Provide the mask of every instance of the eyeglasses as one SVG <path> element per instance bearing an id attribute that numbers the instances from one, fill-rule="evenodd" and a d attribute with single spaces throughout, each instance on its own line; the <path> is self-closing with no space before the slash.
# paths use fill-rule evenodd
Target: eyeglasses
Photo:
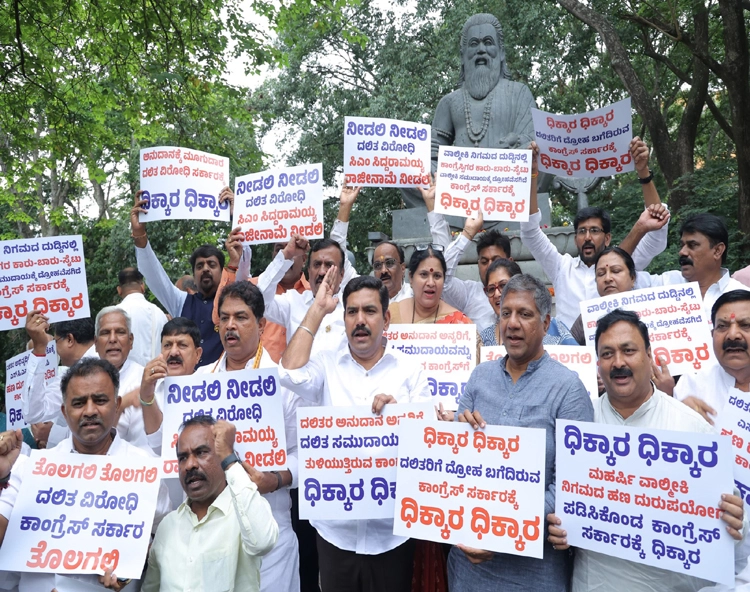
<path id="1" fill-rule="evenodd" d="M 398 261 L 393 258 L 388 258 L 386 259 L 373 262 L 373 267 L 374 271 L 381 271 L 383 267 L 385 267 L 390 270 L 396 268 Z"/>
<path id="2" fill-rule="evenodd" d="M 603 229 L 598 227 L 594 227 L 588 228 L 581 227 L 576 230 L 576 234 L 581 237 L 587 236 L 585 235 L 589 233 L 592 237 L 596 237 L 605 232 Z"/>
<path id="3" fill-rule="evenodd" d="M 484 288 L 484 291 L 487 296 L 493 296 L 497 292 L 503 293 L 502 292 L 506 284 L 490 284 Z"/>
<path id="4" fill-rule="evenodd" d="M 416 244 L 414 248 L 418 251 L 425 251 L 431 248 L 435 252 L 443 252 L 445 248 L 441 245 L 432 243 L 430 244 Z"/>

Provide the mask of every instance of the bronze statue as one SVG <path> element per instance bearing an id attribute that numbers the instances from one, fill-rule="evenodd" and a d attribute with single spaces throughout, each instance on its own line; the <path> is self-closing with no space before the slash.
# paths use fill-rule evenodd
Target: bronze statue
<path id="1" fill-rule="evenodd" d="M 527 148 L 533 136 L 533 125 L 530 108 L 535 107 L 534 99 L 528 87 L 521 83 L 511 81 L 506 61 L 502 30 L 498 19 L 490 14 L 475 14 L 469 18 L 463 26 L 460 42 L 461 68 L 458 89 L 440 99 L 432 123 L 432 172 L 436 172 L 439 145 L 452 145 L 466 147 L 507 148 Z M 418 192 L 406 189 L 402 194 L 408 207 L 422 206 L 423 202 Z"/>

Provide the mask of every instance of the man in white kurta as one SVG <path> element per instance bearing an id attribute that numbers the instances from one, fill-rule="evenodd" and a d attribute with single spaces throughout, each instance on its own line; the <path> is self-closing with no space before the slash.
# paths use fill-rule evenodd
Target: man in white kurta
<path id="1" fill-rule="evenodd" d="M 134 336 L 133 347 L 129 357 L 138 364 L 144 366 L 151 360 L 157 356 L 160 350 L 160 341 L 161 331 L 168 319 L 162 310 L 145 298 L 145 286 L 142 275 L 136 268 L 125 268 L 119 274 L 117 291 L 122 300 L 118 306 L 127 312 L 131 318 L 131 330 Z"/>
<path id="2" fill-rule="evenodd" d="M 598 423 L 687 432 L 712 433 L 712 428 L 700 415 L 655 388 L 651 381 L 651 350 L 646 327 L 634 313 L 617 309 L 599 319 L 595 340 L 599 364 L 599 372 L 606 389 L 605 394 L 594 402 L 594 421 Z M 572 583 L 573 592 L 615 592 L 619 591 L 638 592 L 694 592 L 711 585 L 709 581 L 584 549 L 576 549 Z M 718 505 L 724 512 L 722 518 L 728 527 L 730 535 L 737 541 L 741 541 L 748 527 L 742 499 L 735 495 L 730 495 Z M 558 551 L 567 549 L 567 540 L 563 534 L 564 522 L 553 513 L 547 517 L 549 524 L 549 540 Z"/>
<path id="3" fill-rule="evenodd" d="M 311 356 L 313 337 L 317 340 L 321 324 L 342 305 L 334 299 L 338 271 L 334 266 L 326 274 L 317 291 L 314 302 L 290 342 L 279 366 L 280 383 L 310 403 L 326 406 L 371 405 L 374 412 L 379 414 L 385 404 L 429 401 L 430 391 L 425 375 L 402 358 L 387 351 L 382 335 L 390 320 L 388 291 L 378 279 L 370 276 L 361 276 L 350 280 L 343 294 L 343 312 L 347 338 L 336 349 L 324 349 Z M 410 589 L 413 549 L 406 544 L 407 538 L 393 535 L 393 519 L 310 521 L 319 534 L 318 547 L 322 589 L 332 586 L 348 590 L 385 589 L 396 591 Z M 386 573 L 378 567 L 378 557 L 388 554 L 390 570 Z M 344 574 L 339 566 L 351 564 L 357 567 Z M 366 586 L 358 579 L 359 575 L 370 583 Z"/>
<path id="4" fill-rule="evenodd" d="M 275 520 L 278 525 L 278 541 L 272 550 L 263 557 L 260 575 L 260 588 L 262 592 L 298 592 L 300 588 L 298 542 L 291 523 L 291 501 L 289 489 L 297 486 L 297 434 L 296 409 L 300 399 L 287 389 L 282 390 L 287 446 L 287 470 L 275 472 L 263 472 L 252 469 L 250 476 L 260 492 L 270 505 Z M 216 363 L 199 368 L 197 374 L 205 374 L 255 368 L 275 368 L 276 365 L 261 344 L 262 331 L 265 324 L 263 297 L 257 287 L 245 281 L 227 285 L 220 297 L 218 306 L 219 314 L 219 333 L 225 352 Z"/>

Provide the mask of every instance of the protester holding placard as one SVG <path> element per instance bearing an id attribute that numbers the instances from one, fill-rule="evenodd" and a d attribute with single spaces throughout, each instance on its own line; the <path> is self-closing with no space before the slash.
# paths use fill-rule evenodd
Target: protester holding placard
<path id="1" fill-rule="evenodd" d="M 716 417 L 720 416 L 732 395 L 746 400 L 750 391 L 750 354 L 747 347 L 750 342 L 750 291 L 743 289 L 725 292 L 716 301 L 711 312 L 711 320 L 713 324 L 713 349 L 719 364 L 703 368 L 694 374 L 684 374 L 674 389 L 674 397 L 698 413 L 708 422 L 713 425 Z"/>
<path id="2" fill-rule="evenodd" d="M 721 294 L 738 289 L 748 290 L 746 286 L 731 277 L 728 269 L 721 266 L 728 260 L 729 236 L 726 224 L 720 217 L 709 213 L 700 213 L 689 217 L 683 223 L 680 229 L 679 270 L 668 271 L 661 274 L 639 274 L 638 287 L 649 287 L 697 282 L 700 286 L 706 316 L 710 315 L 713 305 Z"/>
<path id="3" fill-rule="evenodd" d="M 61 381 L 63 404 L 62 411 L 71 434 L 48 453 L 119 456 L 140 458 L 149 457 L 149 453 L 122 440 L 115 429 L 118 418 L 120 403 L 118 392 L 120 383 L 117 369 L 106 360 L 95 358 L 85 358 L 70 368 Z M 23 572 L 18 590 L 32 592 L 54 588 L 54 574 Z M 11 491 L 18 492 L 23 480 L 23 473 L 17 469 L 9 473 L 12 486 L 0 493 L 2 514 L 0 526 L 11 517 L 4 512 L 15 505 L 15 499 L 8 495 Z M 154 532 L 162 518 L 171 510 L 166 486 L 162 483 L 159 490 L 153 527 Z M 117 591 L 124 589 L 130 581 L 115 580 L 110 573 L 99 577 L 98 582 L 109 581 L 108 587 Z M 71 576 L 96 582 L 98 576 Z M 68 515 L 72 514 L 72 508 L 68 508 Z M 5 475 L 0 475 L 0 483 Z M 0 470 L 4 464 L 0 461 Z"/>
<path id="4" fill-rule="evenodd" d="M 382 333 L 388 328 L 390 320 L 388 291 L 379 279 L 369 276 L 359 276 L 348 283 L 343 294 L 343 307 L 346 339 L 337 350 L 324 349 L 311 356 L 313 341 L 323 321 L 340 306 L 334 296 L 338 282 L 339 270 L 333 266 L 326 274 L 305 317 L 292 338 L 279 366 L 280 383 L 295 392 L 305 400 L 318 405 L 342 407 L 370 404 L 374 413 L 379 414 L 385 404 L 430 401 L 430 389 L 422 371 L 386 349 Z M 369 590 L 407 592 L 411 589 L 413 546 L 405 538 L 393 536 L 393 520 L 373 520 L 312 521 L 318 532 L 318 549 L 320 561 L 320 579 L 323 589 Z"/>
<path id="5" fill-rule="evenodd" d="M 647 328 L 638 318 L 636 313 L 617 309 L 602 317 L 598 322 L 595 341 L 601 377 L 607 392 L 594 402 L 594 421 L 598 423 L 687 432 L 712 433 L 711 427 L 698 414 L 654 387 L 651 381 L 651 369 L 652 357 Z M 711 583 L 690 576 L 589 550 L 576 549 L 573 576 L 573 592 L 582 592 L 594 589 L 605 592 L 626 589 L 633 592 L 643 592 L 657 590 L 697 590 Z M 742 499 L 727 492 L 718 505 L 730 536 L 741 541 L 747 529 Z M 552 513 L 548 516 L 550 541 L 558 551 L 567 549 L 564 517 Z"/>
<path id="6" fill-rule="evenodd" d="M 278 528 L 268 503 L 259 493 L 259 489 L 251 477 L 250 466 L 242 463 L 233 451 L 237 429 L 230 423 L 204 415 L 194 417 L 183 424 L 177 445 L 180 481 L 188 499 L 165 519 L 158 530 L 149 554 L 147 570 L 143 588 L 144 592 L 173 592 L 221 590 L 256 592 L 261 589 L 262 568 L 260 556 L 267 555 L 278 539 Z"/>
<path id="7" fill-rule="evenodd" d="M 245 469 L 258 490 L 269 503 L 278 527 L 278 541 L 262 562 L 260 584 L 262 592 L 278 591 L 293 592 L 299 590 L 299 566 L 298 543 L 291 524 L 289 489 L 297 486 L 297 436 L 296 409 L 299 402 L 298 396 L 286 389 L 282 389 L 284 420 L 287 444 L 287 469 L 279 471 L 262 471 L 246 465 Z M 259 289 L 248 281 L 227 284 L 218 301 L 219 323 L 219 333 L 225 352 L 216 363 L 198 370 L 199 375 L 254 368 L 275 368 L 275 364 L 261 342 L 266 323 L 263 298 Z"/>
<path id="8" fill-rule="evenodd" d="M 485 273 L 483 282 L 486 296 L 496 316 L 495 325 L 485 328 L 480 334 L 483 346 L 492 346 L 503 345 L 500 333 L 500 320 L 502 291 L 512 277 L 523 273 L 517 263 L 509 259 L 501 258 L 493 261 Z M 577 343 L 566 327 L 553 316 L 543 340 L 543 345 L 576 345 Z"/>
<path id="9" fill-rule="evenodd" d="M 593 417 L 591 402 L 585 388 L 576 374 L 554 360 L 543 350 L 543 339 L 550 322 L 551 296 L 543 283 L 529 275 L 519 275 L 510 279 L 503 292 L 500 308 L 501 336 L 508 353 L 504 358 L 480 364 L 474 370 L 459 403 L 458 420 L 470 423 L 475 430 L 489 425 L 500 425 L 542 428 L 546 430 L 545 485 L 545 514 L 554 511 L 555 489 L 555 420 L 559 418 L 591 421 Z M 565 590 L 569 575 L 569 557 L 562 554 L 553 554 L 549 545 L 545 544 L 544 559 L 515 556 L 462 547 L 453 547 L 448 559 L 449 585 L 451 592 L 498 589 L 505 590 Z M 477 570 L 473 565 L 483 563 Z"/>
<path id="10" fill-rule="evenodd" d="M 135 362 L 144 366 L 157 355 L 160 350 L 159 336 L 163 327 L 167 321 L 166 315 L 160 309 L 145 298 L 145 286 L 142 274 L 135 268 L 125 268 L 119 272 L 117 292 L 122 300 L 118 306 L 126 311 L 131 318 L 132 330 L 134 337 L 133 347 L 130 356 Z"/>
<path id="11" fill-rule="evenodd" d="M 579 210 L 574 220 L 575 242 L 580 254 L 574 258 L 567 254 L 560 254 L 540 227 L 541 215 L 538 205 L 536 184 L 532 182 L 530 208 L 531 216 L 528 222 L 521 223 L 521 240 L 541 266 L 555 288 L 557 316 L 567 327 L 571 327 L 579 313 L 579 301 L 596 297 L 595 275 L 593 265 L 596 257 L 610 242 L 610 218 L 607 212 L 599 208 L 590 207 Z M 639 218 L 629 236 L 619 245 L 625 250 L 632 253 L 637 269 L 644 269 L 650 264 L 651 260 L 666 248 L 669 213 L 661 203 L 652 180 L 654 175 L 648 169 L 648 147 L 637 137 L 631 141 L 630 148 L 637 172 L 642 184 L 645 205 L 651 215 Z M 533 151 L 532 176 L 538 175 L 538 148 L 533 141 L 531 147 Z"/>
<path id="12" fill-rule="evenodd" d="M 221 343 L 212 320 L 213 298 L 218 287 L 225 258 L 223 253 L 214 246 L 204 245 L 195 250 L 190 257 L 190 265 L 199 291 L 193 294 L 178 289 L 170 280 L 149 243 L 145 224 L 139 220 L 139 214 L 146 211 L 142 206 L 147 202 L 141 198 L 141 190 L 135 194 L 135 204 L 130 213 L 131 233 L 136 249 L 137 269 L 142 273 L 151 290 L 172 317 L 184 316 L 193 320 L 201 329 L 203 353 L 199 366 L 215 362 L 221 354 Z M 233 194 L 226 188 L 220 193 L 220 202 L 232 198 Z"/>

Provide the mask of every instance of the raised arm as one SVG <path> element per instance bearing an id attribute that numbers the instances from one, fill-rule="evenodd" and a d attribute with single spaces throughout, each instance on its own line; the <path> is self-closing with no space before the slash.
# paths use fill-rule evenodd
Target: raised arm
<path id="1" fill-rule="evenodd" d="M 360 186 L 351 186 L 346 184 L 342 187 L 340 198 L 339 212 L 331 230 L 330 238 L 338 242 L 346 255 L 347 246 L 348 228 L 352 208 L 361 190 Z M 356 270 L 345 255 L 344 260 L 344 276 L 340 285 L 342 290 L 351 279 L 358 276 Z"/>
<path id="2" fill-rule="evenodd" d="M 450 228 L 443 214 L 434 212 L 436 189 L 435 175 L 431 175 L 431 181 L 429 189 L 425 189 L 420 186 L 417 188 L 421 195 L 427 210 L 427 218 L 430 228 L 433 243 L 443 246 L 443 248 L 447 248 L 451 242 L 451 235 Z"/>
<path id="3" fill-rule="evenodd" d="M 294 255 L 303 256 L 307 251 L 308 241 L 298 235 L 293 235 L 283 250 L 279 251 L 263 273 L 259 276 L 257 286 L 263 295 L 266 309 L 264 316 L 271 321 L 286 327 L 291 313 L 289 305 L 283 298 L 276 298 L 276 290 L 279 283 L 288 269 L 292 266 Z"/>
<path id="4" fill-rule="evenodd" d="M 143 191 L 139 190 L 135 196 L 135 204 L 130 213 L 131 233 L 136 249 L 137 267 L 144 277 L 150 289 L 161 303 L 173 317 L 179 316 L 188 294 L 180 290 L 172 283 L 149 244 L 145 225 L 139 221 L 139 213 L 148 213 L 142 206 L 147 202 L 141 198 Z"/>
<path id="5" fill-rule="evenodd" d="M 523 243 L 529 250 L 534 258 L 542 267 L 546 275 L 554 285 L 564 256 L 561 255 L 540 227 L 541 217 L 538 204 L 536 180 L 538 175 L 538 157 L 539 149 L 535 142 L 531 142 L 529 147 L 532 151 L 532 179 L 530 195 L 530 213 L 529 222 L 520 222 L 520 236 Z"/>
<path id="6" fill-rule="evenodd" d="M 229 258 L 229 263 L 223 267 L 220 283 L 215 294 L 212 315 L 212 321 L 216 327 L 219 325 L 218 305 L 221 295 L 228 284 L 235 282 L 238 278 L 238 267 L 243 254 L 243 235 L 241 231 L 241 227 L 236 227 L 232 231 L 226 241 L 225 245 Z"/>

